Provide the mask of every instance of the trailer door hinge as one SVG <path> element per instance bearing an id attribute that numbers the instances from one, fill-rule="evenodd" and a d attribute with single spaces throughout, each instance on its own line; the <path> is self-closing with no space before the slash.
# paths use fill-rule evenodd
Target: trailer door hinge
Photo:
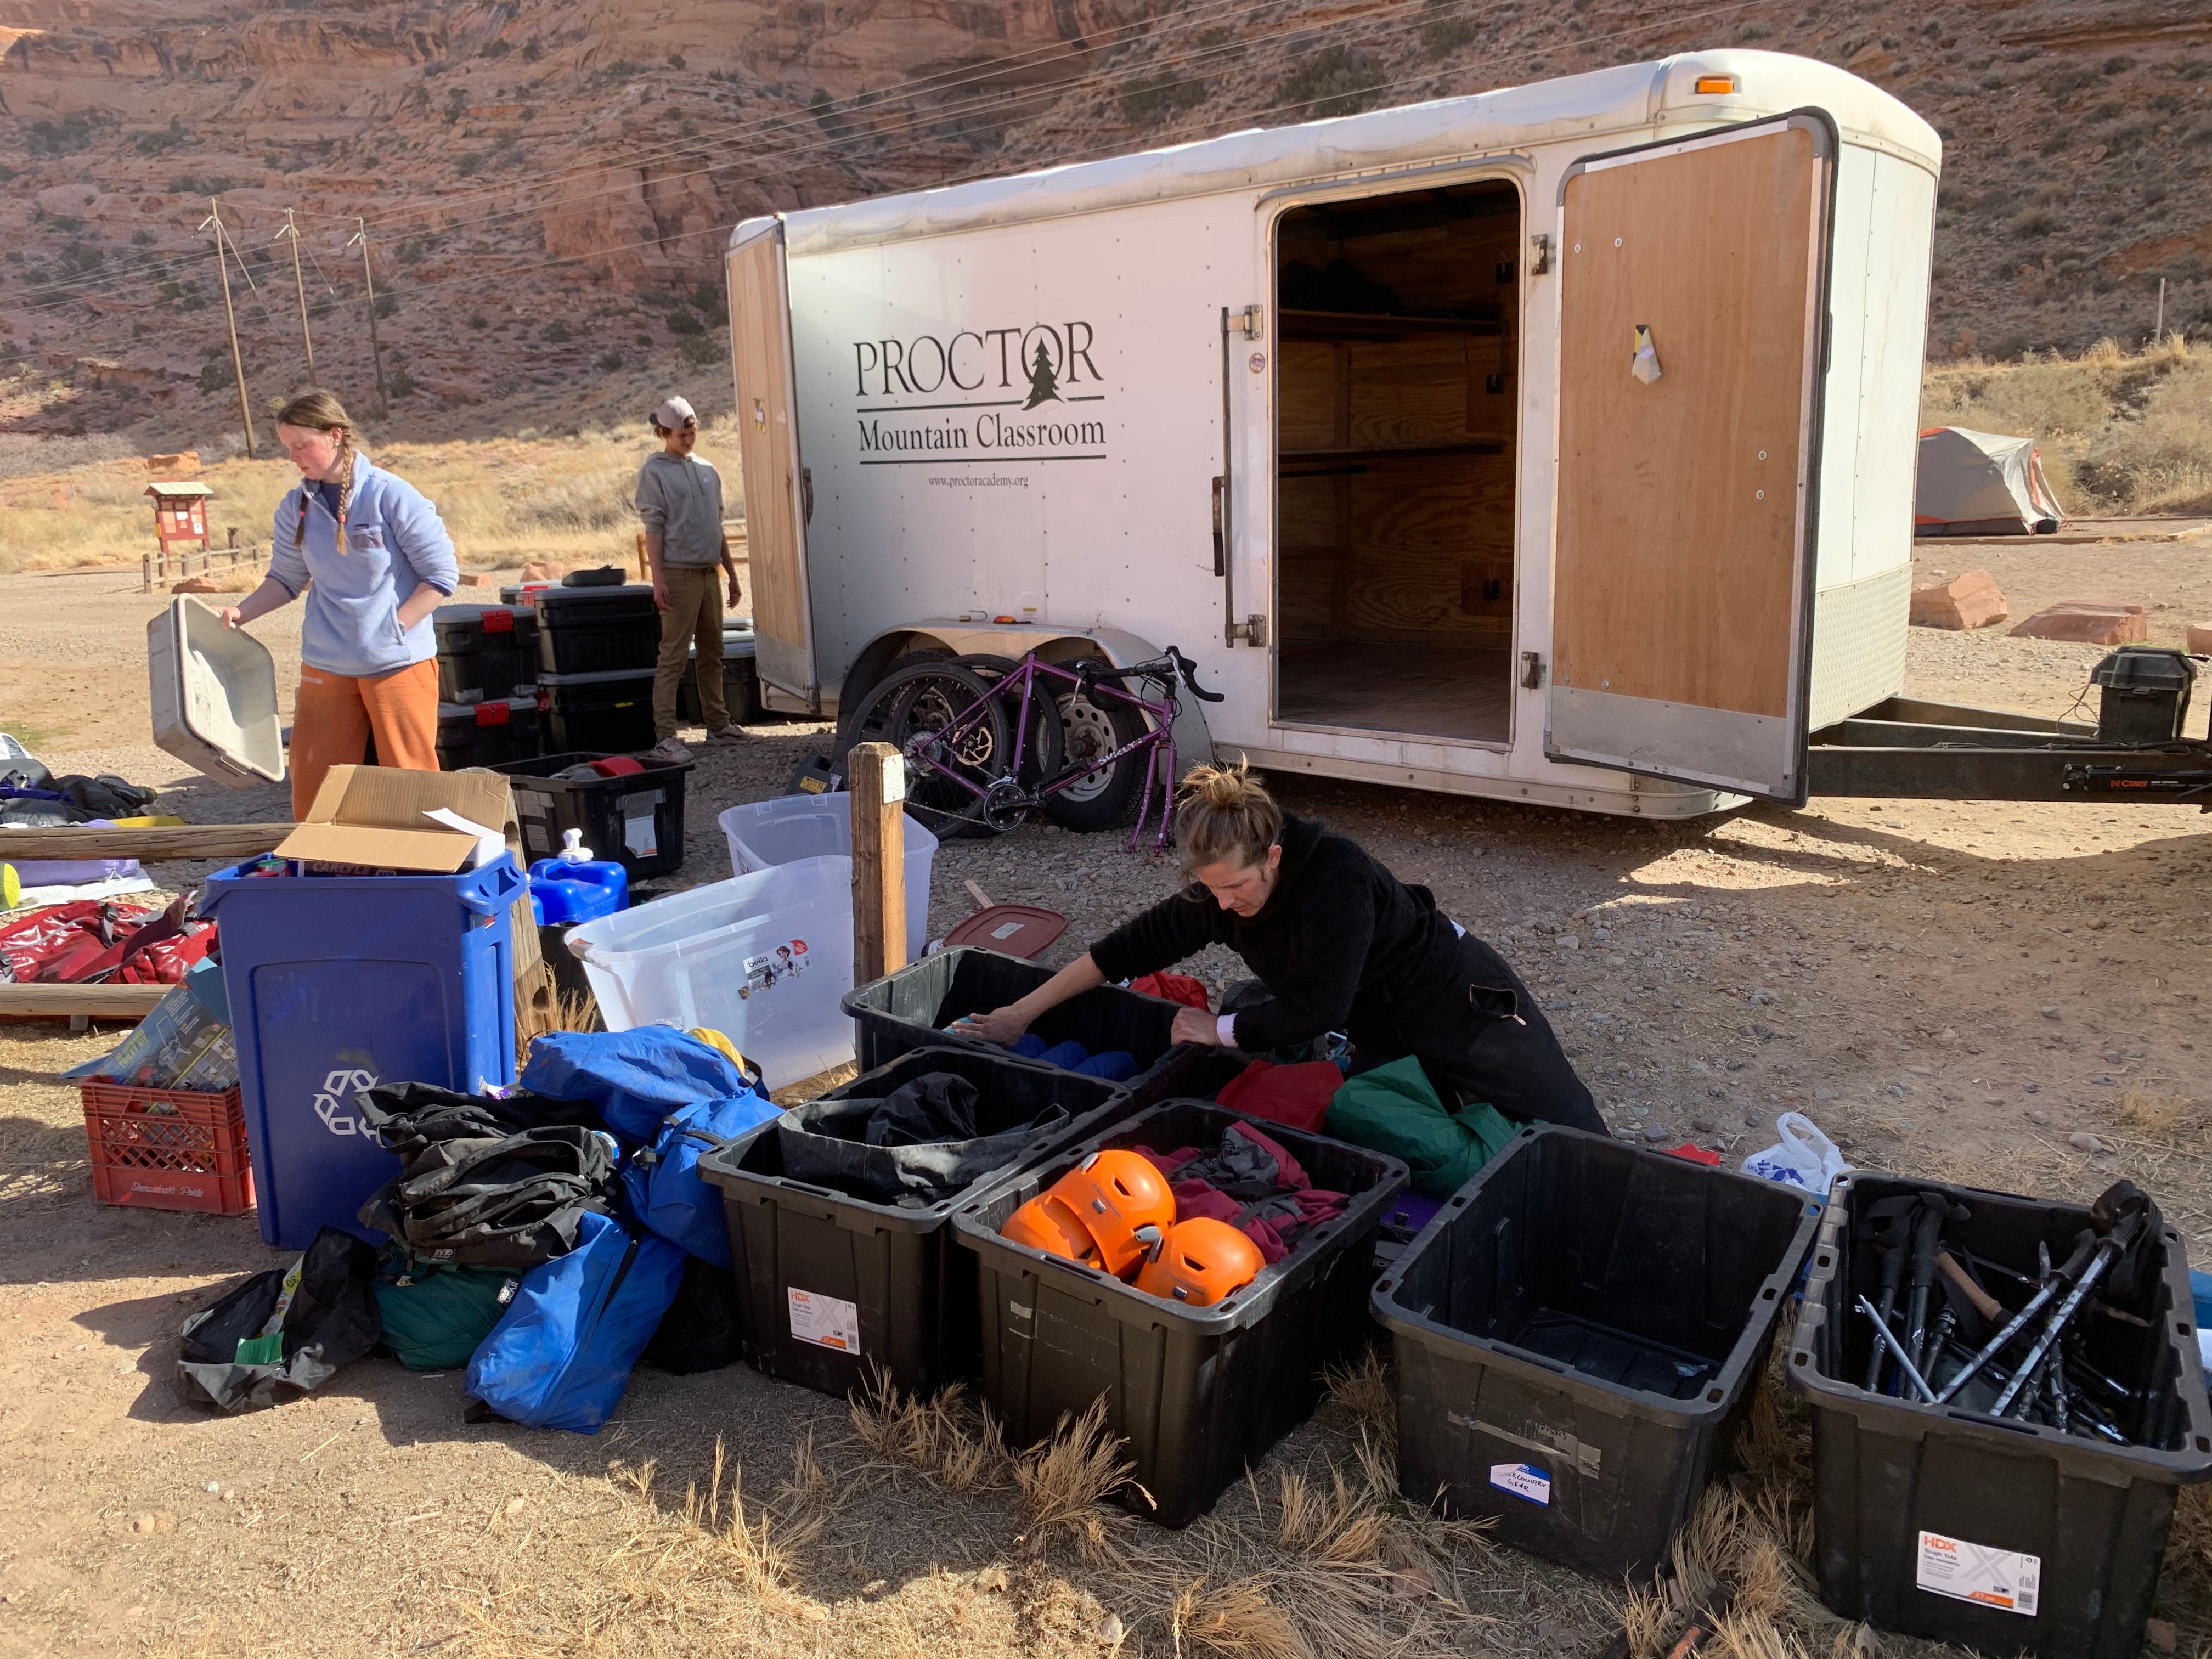
<path id="1" fill-rule="evenodd" d="M 1540 276 L 1547 273 L 1551 268 L 1553 254 L 1553 240 L 1549 234 L 1537 234 L 1531 236 L 1529 270 L 1532 276 Z"/>
<path id="2" fill-rule="evenodd" d="M 1261 305 L 1255 304 L 1243 307 L 1238 317 L 1245 339 L 1255 340 L 1261 338 L 1263 334 L 1264 308 Z"/>
<path id="3" fill-rule="evenodd" d="M 1540 653 L 1525 650 L 1521 655 L 1522 670 L 1520 682 L 1522 688 L 1531 690 L 1540 690 L 1544 681 L 1545 665 Z"/>
<path id="4" fill-rule="evenodd" d="M 1254 647 L 1265 647 L 1267 636 L 1267 624 L 1265 616 L 1255 614 L 1241 623 L 1231 623 L 1226 628 L 1226 642 L 1231 645 L 1242 641 Z"/>

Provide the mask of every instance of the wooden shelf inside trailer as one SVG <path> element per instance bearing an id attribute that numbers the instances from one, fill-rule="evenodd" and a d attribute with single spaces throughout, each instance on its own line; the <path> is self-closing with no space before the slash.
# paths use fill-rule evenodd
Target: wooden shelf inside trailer
<path id="1" fill-rule="evenodd" d="M 1308 449 L 1285 448 L 1279 451 L 1279 469 L 1284 477 L 1327 476 L 1313 471 L 1293 471 L 1293 468 L 1329 467 L 1333 470 L 1346 465 L 1371 461 L 1388 461 L 1459 456 L 1492 456 L 1505 453 L 1510 442 L 1503 438 L 1437 445 Z"/>
<path id="2" fill-rule="evenodd" d="M 1496 337 L 1504 331 L 1504 324 L 1498 319 L 1475 319 L 1328 312 L 1285 308 L 1279 314 L 1279 334 L 1285 340 L 1392 339 L 1414 333 L 1458 334 Z"/>

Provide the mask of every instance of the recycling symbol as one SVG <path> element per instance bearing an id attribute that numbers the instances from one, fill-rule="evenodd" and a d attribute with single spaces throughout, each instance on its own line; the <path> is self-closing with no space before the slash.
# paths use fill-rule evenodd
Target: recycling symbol
<path id="1" fill-rule="evenodd" d="M 375 1085 L 379 1079 L 374 1073 L 364 1069 L 349 1067 L 331 1070 L 313 1103 L 317 1115 L 331 1133 L 343 1137 L 368 1133 L 351 1108 L 354 1096 L 360 1090 Z"/>

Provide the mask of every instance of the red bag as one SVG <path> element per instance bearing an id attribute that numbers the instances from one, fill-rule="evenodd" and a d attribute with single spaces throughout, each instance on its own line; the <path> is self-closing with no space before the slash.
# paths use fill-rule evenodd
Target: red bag
<path id="1" fill-rule="evenodd" d="M 1308 1132 L 1318 1132 L 1336 1092 L 1344 1085 L 1344 1074 L 1333 1061 L 1320 1060 L 1285 1065 L 1255 1060 L 1219 1091 L 1218 1103 L 1224 1107 Z"/>
<path id="2" fill-rule="evenodd" d="M 1211 1001 L 1204 983 L 1192 976 L 1165 971 L 1139 976 L 1130 981 L 1129 988 L 1206 1012 L 1211 1012 Z"/>
<path id="3" fill-rule="evenodd" d="M 214 921 L 184 920 L 180 902 L 168 911 L 144 909 L 94 900 L 82 900 L 40 910 L 0 930 L 0 981 L 26 984 L 178 983 L 191 965 L 209 954 L 218 937 Z"/>

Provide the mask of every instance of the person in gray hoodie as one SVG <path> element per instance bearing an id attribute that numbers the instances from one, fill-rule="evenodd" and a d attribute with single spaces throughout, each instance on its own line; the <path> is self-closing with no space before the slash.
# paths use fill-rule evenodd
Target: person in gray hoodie
<path id="1" fill-rule="evenodd" d="M 425 496 L 353 447 L 353 422 L 334 394 L 318 388 L 293 398 L 277 414 L 277 435 L 302 477 L 276 509 L 270 574 L 241 603 L 220 612 L 226 624 L 237 627 L 307 595 L 301 645 L 301 672 L 289 756 L 295 819 L 303 817 L 332 765 L 360 763 L 373 732 L 380 766 L 436 771 L 438 683 L 433 612 L 459 584 L 454 546 L 434 507 Z"/>
<path id="2" fill-rule="evenodd" d="M 700 426 L 691 405 L 681 397 L 671 397 L 653 411 L 650 422 L 664 448 L 648 458 L 637 477 L 634 503 L 644 526 L 647 561 L 655 600 L 661 611 L 661 641 L 653 695 L 657 757 L 674 763 L 690 759 L 690 751 L 676 735 L 678 690 L 696 648 L 697 687 L 708 746 L 726 746 L 743 742 L 745 735 L 731 720 L 725 697 L 722 648 L 725 585 L 730 607 L 741 603 L 740 586 L 723 527 L 723 500 L 719 473 L 694 451 Z"/>

